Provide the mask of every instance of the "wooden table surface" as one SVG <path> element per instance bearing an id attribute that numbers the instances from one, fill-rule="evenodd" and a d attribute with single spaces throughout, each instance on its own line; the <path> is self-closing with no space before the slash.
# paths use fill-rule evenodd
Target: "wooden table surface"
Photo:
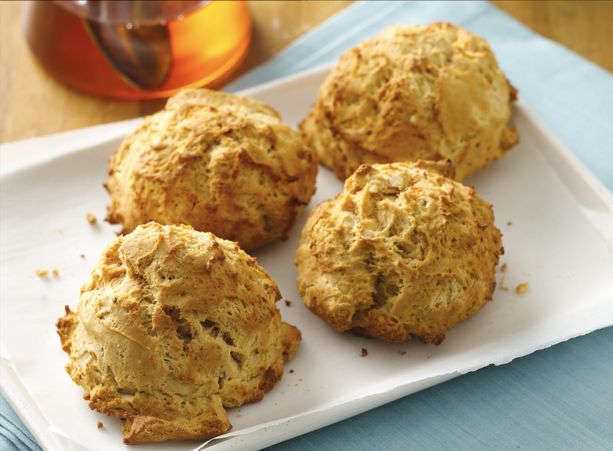
<path id="1" fill-rule="evenodd" d="M 23 34 L 21 19 L 23 2 L 11 1 L 1 1 L 0 6 L 0 103 L 1 108 L 0 127 L 0 142 L 7 142 L 102 123 L 137 117 L 160 109 L 165 101 L 116 101 L 88 96 L 70 90 L 49 77 L 40 67 L 28 50 Z M 611 25 L 613 21 L 613 1 L 551 1 L 539 2 L 495 0 L 493 3 L 539 33 L 563 44 L 586 58 L 613 72 L 613 52 L 611 48 Z M 254 39 L 249 55 L 236 76 L 269 59 L 292 41 L 329 16 L 349 5 L 351 1 L 306 1 L 302 2 L 250 2 L 254 26 Z"/>

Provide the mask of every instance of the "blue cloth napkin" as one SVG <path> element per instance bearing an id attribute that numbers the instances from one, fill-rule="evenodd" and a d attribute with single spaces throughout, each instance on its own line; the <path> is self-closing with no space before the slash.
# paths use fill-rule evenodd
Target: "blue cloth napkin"
<path id="1" fill-rule="evenodd" d="M 3 396 L 0 396 L 0 450 L 35 450 L 37 451 L 41 449 L 21 420 L 7 402 Z"/>
<path id="2" fill-rule="evenodd" d="M 386 405 L 374 410 L 275 446 L 278 450 L 309 449 L 354 449 L 613 449 L 613 328 L 607 328 L 536 353 L 500 367 L 488 367 Z M 609 189 L 613 189 L 613 77 L 606 71 L 590 63 L 561 46 L 537 35 L 486 2 L 361 2 L 346 9 L 296 41 L 272 60 L 254 70 L 227 88 L 234 91 L 305 70 L 336 59 L 341 53 L 364 39 L 377 33 L 387 24 L 425 24 L 435 21 L 450 21 L 485 37 L 490 43 L 504 72 L 519 90 L 522 97 Z M 0 450 L 39 450 L 35 441 L 4 399 L 0 397 Z"/>

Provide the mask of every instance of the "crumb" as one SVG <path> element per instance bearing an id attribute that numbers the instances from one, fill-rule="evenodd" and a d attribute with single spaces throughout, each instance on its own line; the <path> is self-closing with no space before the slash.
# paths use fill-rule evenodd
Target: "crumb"
<path id="1" fill-rule="evenodd" d="M 509 221 L 505 224 L 508 226 L 512 226 L 512 221 Z"/>
<path id="2" fill-rule="evenodd" d="M 507 286 L 505 285 L 506 275 L 503 271 L 503 274 L 500 280 L 499 285 L 499 289 L 502 291 L 508 292 L 509 290 Z"/>
<path id="3" fill-rule="evenodd" d="M 85 259 L 86 258 L 85 254 L 81 253 L 83 254 L 80 254 L 80 258 Z"/>
<path id="4" fill-rule="evenodd" d="M 60 272 L 59 269 L 55 268 L 53 269 L 52 269 L 51 273 L 53 276 L 54 277 L 58 277 L 60 276 Z"/>
<path id="5" fill-rule="evenodd" d="M 294 371 L 295 370 L 291 369 L 290 368 L 289 373 L 294 373 Z"/>
<path id="6" fill-rule="evenodd" d="M 368 355 L 368 352 L 366 348 L 362 348 L 360 352 L 360 357 L 364 357 Z"/>
<path id="7" fill-rule="evenodd" d="M 505 273 L 506 272 L 508 268 L 506 263 L 502 264 L 501 268 L 501 272 Z"/>
<path id="8" fill-rule="evenodd" d="M 290 305 L 291 307 L 292 302 L 289 300 L 285 300 L 285 305 L 289 307 Z"/>
<path id="9" fill-rule="evenodd" d="M 42 268 L 38 269 L 35 272 L 37 276 L 43 278 L 48 277 L 49 273 L 50 272 L 46 269 Z"/>
<path id="10" fill-rule="evenodd" d="M 92 225 L 96 224 L 97 220 L 97 217 L 93 214 L 89 212 L 86 215 L 86 219 L 88 223 Z"/>
<path id="11" fill-rule="evenodd" d="M 408 353 L 405 351 L 399 351 L 399 354 L 402 356 L 406 355 Z"/>
<path id="12" fill-rule="evenodd" d="M 97 429 L 102 429 L 104 426 L 102 422 L 100 421 L 98 421 L 97 424 Z"/>
<path id="13" fill-rule="evenodd" d="M 521 283 L 516 286 L 515 291 L 518 294 L 523 294 L 528 290 L 529 286 L 529 284 L 527 283 Z"/>

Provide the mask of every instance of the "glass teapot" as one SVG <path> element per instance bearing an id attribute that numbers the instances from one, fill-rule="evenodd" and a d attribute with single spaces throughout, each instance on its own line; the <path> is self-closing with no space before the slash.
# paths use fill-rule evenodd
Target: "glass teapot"
<path id="1" fill-rule="evenodd" d="M 244 1 L 82 1 L 39 1 L 26 3 L 25 30 L 29 46 L 44 68 L 58 80 L 77 90 L 101 96 L 129 99 L 141 99 L 167 97 L 182 88 L 218 84 L 239 66 L 247 53 L 251 36 L 251 23 L 248 7 Z"/>

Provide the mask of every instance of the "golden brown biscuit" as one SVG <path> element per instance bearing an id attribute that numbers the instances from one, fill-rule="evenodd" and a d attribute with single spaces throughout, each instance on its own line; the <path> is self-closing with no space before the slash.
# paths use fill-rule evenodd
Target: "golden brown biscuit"
<path id="1" fill-rule="evenodd" d="M 363 165 L 346 181 L 344 191 L 332 199 L 321 203 L 311 214 L 303 230 L 296 256 L 298 289 L 307 307 L 339 331 L 351 330 L 390 342 L 402 342 L 414 335 L 426 342 L 438 344 L 443 341 L 446 331 L 482 308 L 494 292 L 496 266 L 502 250 L 500 231 L 495 227 L 492 206 L 479 198 L 473 189 L 451 179 L 453 172 L 451 164 L 428 162 Z"/>
<path id="2" fill-rule="evenodd" d="M 124 441 L 129 444 L 188 439 L 201 440 L 223 433 L 231 427 L 223 407 L 237 407 L 247 402 L 260 400 L 283 374 L 283 362 L 292 357 L 300 341 L 300 332 L 294 327 L 282 322 L 275 303 L 281 297 L 276 284 L 257 262 L 234 243 L 216 238 L 213 234 L 198 232 L 187 226 L 164 226 L 151 222 L 113 241 L 104 252 L 90 279 L 82 288 L 77 312 L 68 311 L 56 324 L 63 348 L 69 355 L 70 361 L 66 368 L 73 380 L 85 389 L 85 398 L 93 410 L 125 420 L 122 427 Z"/>
<path id="3" fill-rule="evenodd" d="M 200 89 L 184 91 L 170 98 L 164 110 L 146 118 L 143 124 L 126 139 L 111 159 L 106 186 L 111 196 L 107 219 L 112 223 L 122 223 L 125 234 L 144 222 L 155 221 L 165 224 L 188 224 L 201 231 L 209 231 L 222 238 L 237 241 L 242 248 L 251 249 L 286 236 L 295 219 L 314 193 L 317 163 L 313 153 L 304 146 L 299 134 L 281 121 L 277 112 L 263 103 L 222 92 Z"/>
<path id="4" fill-rule="evenodd" d="M 517 132 L 508 125 L 516 91 L 507 81 L 486 41 L 452 24 L 436 23 L 426 26 L 390 26 L 378 35 L 363 42 L 343 55 L 321 88 L 315 106 L 300 127 L 306 142 L 318 153 L 322 163 L 331 168 L 342 181 L 351 175 L 360 164 L 424 160 L 452 160 L 459 181 L 487 165 L 517 143 Z"/>

